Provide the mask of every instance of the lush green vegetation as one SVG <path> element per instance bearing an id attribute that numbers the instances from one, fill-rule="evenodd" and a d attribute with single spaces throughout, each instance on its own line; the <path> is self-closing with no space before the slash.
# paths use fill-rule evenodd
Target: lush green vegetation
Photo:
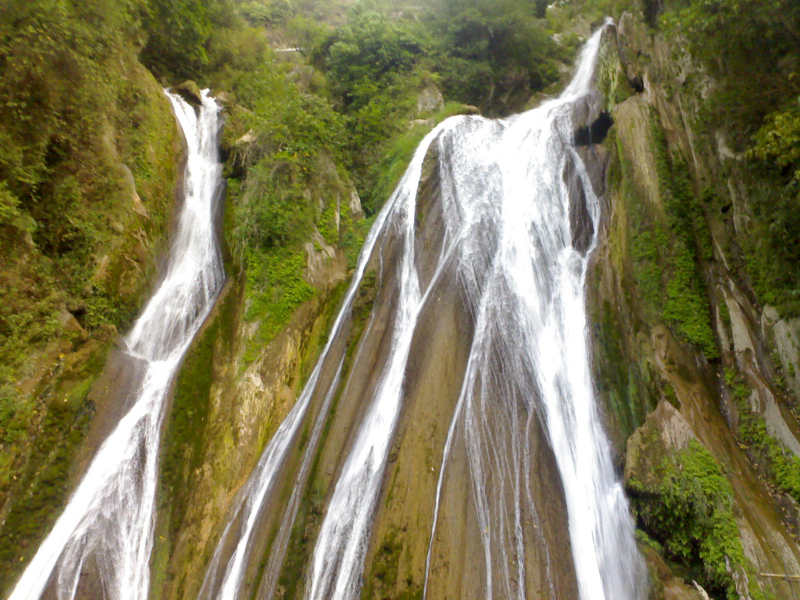
<path id="1" fill-rule="evenodd" d="M 103 365 L 111 339 L 132 320 L 152 273 L 174 196 L 180 143 L 171 110 L 158 84 L 136 58 L 142 37 L 143 1 L 8 0 L 0 14 L 0 263 L 0 433 L 0 506 L 4 523 L 0 538 L 0 591 L 7 585 L 22 559 L 31 553 L 39 536 L 50 526 L 72 483 L 71 465 L 83 441 L 94 408 L 87 394 Z"/>
<path id="2" fill-rule="evenodd" d="M 136 239 L 122 247 L 117 230 L 137 225 L 150 235 L 162 230 L 175 179 L 174 159 L 176 138 L 171 113 L 144 70 L 135 68 L 130 46 L 134 7 L 129 3 L 96 2 L 10 2 L 0 19 L 0 142 L 0 235 L 2 239 L 4 298 L 0 312 L 0 361 L 3 365 L 3 380 L 13 379 L 27 349 L 40 346 L 61 334 L 57 312 L 65 305 L 90 332 L 108 324 L 122 326 L 129 321 L 137 306 L 136 280 L 121 256 L 134 254 Z M 132 197 L 137 190 L 151 217 L 143 222 L 132 209 Z M 99 253 L 115 247 L 104 272 L 95 271 Z"/>
<path id="3" fill-rule="evenodd" d="M 800 502 L 800 459 L 768 432 L 765 420 L 761 415 L 754 411 L 750 403 L 750 397 L 753 392 L 740 373 L 733 369 L 725 369 L 725 382 L 733 397 L 738 411 L 738 435 L 745 445 L 749 456 L 775 486 Z"/>
<path id="4" fill-rule="evenodd" d="M 244 360 L 253 360 L 260 350 L 287 322 L 296 308 L 315 294 L 315 290 L 305 279 L 306 252 L 304 248 L 316 228 L 334 248 L 347 246 L 352 253 L 360 243 L 360 228 L 350 212 L 350 188 L 347 174 L 341 166 L 345 135 L 341 117 L 325 98 L 302 88 L 290 78 L 286 64 L 279 63 L 265 48 L 262 67 L 252 72 L 229 70 L 230 80 L 238 102 L 237 110 L 233 111 L 226 136 L 230 150 L 227 236 L 237 262 L 246 272 L 246 321 L 258 322 L 258 330 L 250 342 Z M 338 231 L 333 213 L 338 209 L 340 218 Z"/>
<path id="5" fill-rule="evenodd" d="M 709 360 L 718 359 L 719 351 L 711 322 L 711 312 L 702 272 L 702 265 L 712 258 L 711 240 L 700 200 L 693 190 L 687 165 L 683 159 L 670 153 L 660 125 L 653 119 L 651 127 L 651 137 L 654 147 L 659 191 L 663 207 L 663 214 L 648 203 L 637 199 L 646 197 L 635 183 L 631 165 L 618 139 L 614 137 L 619 165 L 614 167 L 618 184 L 631 216 L 630 223 L 631 257 L 635 282 L 642 299 L 645 318 L 661 320 L 669 325 L 680 338 L 697 346 Z"/>
<path id="6" fill-rule="evenodd" d="M 751 229 L 742 240 L 747 269 L 760 302 L 776 305 L 781 313 L 791 316 L 800 314 L 800 214 L 797 209 L 800 199 L 800 152 L 797 147 L 800 136 L 800 54 L 796 51 L 800 44 L 800 4 L 791 0 L 779 0 L 765 4 L 756 0 L 675 0 L 670 2 L 660 24 L 672 34 L 680 34 L 687 40 L 689 50 L 705 67 L 716 83 L 711 96 L 705 104 L 703 119 L 708 127 L 725 129 L 738 150 L 746 151 L 746 161 L 739 166 L 740 175 L 747 182 L 753 221 Z"/>
<path id="7" fill-rule="evenodd" d="M 702 208 L 693 189 L 687 164 L 683 159 L 670 154 L 663 131 L 654 118 L 653 125 L 653 136 L 659 185 L 666 214 L 666 223 L 669 235 L 661 235 L 661 242 L 667 241 L 661 248 L 666 248 L 665 297 L 662 310 L 663 319 L 673 326 L 683 338 L 700 347 L 708 359 L 719 358 L 719 352 L 711 323 L 711 313 L 702 273 L 702 264 L 712 259 L 711 238 Z"/>
<path id="8" fill-rule="evenodd" d="M 667 556 L 685 566 L 691 574 L 712 596 L 734 600 L 739 597 L 731 571 L 747 571 L 748 565 L 744 555 L 733 511 L 733 494 L 730 484 L 711 454 L 697 440 L 692 440 L 686 448 L 663 458 L 658 471 L 658 484 L 645 486 L 633 479 L 628 484 L 632 492 L 633 507 L 639 523 L 647 533 L 661 544 Z M 761 597 L 754 585 L 750 591 L 754 598 Z"/>
<path id="9" fill-rule="evenodd" d="M 426 9 L 397 15 L 396 6 L 381 2 L 356 4 L 337 25 L 329 30 L 308 18 L 312 7 L 289 2 L 250 2 L 240 5 L 224 26 L 211 33 L 205 46 L 205 80 L 214 81 L 231 93 L 233 102 L 225 132 L 228 155 L 229 195 L 228 236 L 236 261 L 247 272 L 245 320 L 259 324 L 246 353 L 246 360 L 253 360 L 265 343 L 281 329 L 296 308 L 316 293 L 304 276 L 305 247 L 316 228 L 328 245 L 345 250 L 352 265 L 369 221 L 360 221 L 349 211 L 349 192 L 355 184 L 368 216 L 379 209 L 399 179 L 418 141 L 439 120 L 466 109 L 460 103 L 417 105 L 420 92 L 442 85 L 447 96 L 499 107 L 486 89 L 482 97 L 465 90 L 455 79 L 456 71 L 467 82 L 470 65 L 503 82 L 510 71 L 526 66 L 523 85 L 518 87 L 524 97 L 556 79 L 556 60 L 568 58 L 572 48 L 560 52 L 539 21 L 526 12 L 529 3 L 517 1 L 500 4 L 481 3 L 478 12 L 459 2 L 441 2 Z M 460 58 L 460 67 L 448 76 L 443 70 L 453 65 L 453 40 L 443 31 L 455 17 L 476 27 L 458 32 L 460 43 L 474 43 L 484 49 Z M 303 64 L 300 56 L 276 55 L 269 48 L 270 40 L 280 33 L 289 45 L 301 43 L 313 66 Z M 504 89 L 501 83 L 492 83 L 492 89 Z M 420 119 L 409 128 L 410 119 Z"/>
<path id="10" fill-rule="evenodd" d="M 313 63 L 327 75 L 334 105 L 347 119 L 346 163 L 360 192 L 368 214 L 377 210 L 388 195 L 386 180 L 381 181 L 379 166 L 394 152 L 392 139 L 403 136 L 410 118 L 431 116 L 417 106 L 418 92 L 435 85 L 440 87 L 447 100 L 479 106 L 489 113 L 508 112 L 523 105 L 535 91 L 541 90 L 558 80 L 558 61 L 571 61 L 574 45 L 559 46 L 550 37 L 544 21 L 536 18 L 533 3 L 519 0 L 466 2 L 459 0 L 442 0 L 431 4 L 421 11 L 410 11 L 407 18 L 389 17 L 390 7 L 377 3 L 371 8 L 365 3 L 354 7 L 347 22 L 322 39 L 310 54 Z"/>

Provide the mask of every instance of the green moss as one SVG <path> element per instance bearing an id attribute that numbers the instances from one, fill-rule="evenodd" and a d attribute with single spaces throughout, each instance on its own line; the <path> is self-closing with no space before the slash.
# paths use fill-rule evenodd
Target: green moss
<path id="1" fill-rule="evenodd" d="M 658 542 L 647 534 L 644 530 L 636 528 L 635 533 L 635 538 L 638 543 L 643 544 L 653 549 L 659 554 L 663 554 L 663 546 Z"/>
<path id="2" fill-rule="evenodd" d="M 615 106 L 623 102 L 635 93 L 623 72 L 619 62 L 616 45 L 604 44 L 598 62 L 597 88 L 602 93 L 606 100 L 608 110 L 613 110 Z"/>
<path id="3" fill-rule="evenodd" d="M 634 182 L 632 167 L 618 139 L 617 152 L 621 167 L 620 189 L 630 215 L 630 253 L 636 287 L 643 301 L 642 309 L 645 317 L 651 320 L 663 320 L 681 338 L 702 350 L 708 360 L 719 358 L 719 351 L 711 323 L 711 310 L 702 274 L 702 263 L 712 258 L 710 235 L 700 204 L 693 193 L 688 168 L 683 160 L 670 156 L 664 134 L 654 117 L 651 126 L 660 195 L 663 200 L 664 214 L 640 201 L 643 195 Z"/>
<path id="4" fill-rule="evenodd" d="M 1 477 L 6 480 L 11 501 L 0 535 L 0 593 L 7 591 L 21 567 L 31 558 L 44 534 L 51 528 L 65 503 L 73 483 L 73 464 L 87 433 L 95 408 L 89 397 L 89 391 L 105 361 L 108 349 L 107 344 L 97 349 L 77 370 L 65 370 L 61 373 L 54 373 L 54 379 L 40 391 L 40 397 L 47 399 L 46 413 L 34 431 L 30 427 L 24 432 L 28 439 L 10 437 L 23 434 L 22 426 L 5 434 L 4 444 L 29 444 L 27 459 L 21 469 L 10 463 L 0 464 L 8 469 Z M 13 457 L 13 452 L 3 455 Z"/>
<path id="5" fill-rule="evenodd" d="M 403 536 L 401 531 L 396 528 L 391 528 L 384 536 L 374 555 L 369 572 L 365 577 L 361 597 L 365 599 L 375 599 L 391 598 L 397 600 L 422 600 L 424 587 L 409 576 L 400 583 L 398 579 L 399 564 L 404 547 L 402 540 Z"/>
<path id="6" fill-rule="evenodd" d="M 172 404 L 165 425 L 160 457 L 158 504 L 159 518 L 159 539 L 156 544 L 155 555 L 163 559 L 154 562 L 153 577 L 153 590 L 164 579 L 167 567 L 166 560 L 179 533 L 184 526 L 192 486 L 193 474 L 205 462 L 211 424 L 208 419 L 212 401 L 211 394 L 212 386 L 219 377 L 214 365 L 223 364 L 229 360 L 236 328 L 238 306 L 241 299 L 235 286 L 229 286 L 187 353 L 175 383 Z"/>
<path id="7" fill-rule="evenodd" d="M 634 511 L 641 528 L 662 546 L 667 556 L 685 566 L 712 596 L 738 599 L 731 571 L 749 571 L 750 567 L 744 556 L 733 511 L 733 492 L 729 482 L 712 456 L 698 441 L 692 440 L 687 447 L 677 453 L 665 456 L 660 465 L 657 484 L 646 488 L 632 479 L 629 483 Z"/>
<path id="8" fill-rule="evenodd" d="M 400 556 L 403 546 L 397 539 L 399 533 L 393 529 L 385 535 L 373 561 L 372 568 L 363 588 L 362 597 L 371 598 L 377 594 L 376 587 L 391 590 L 395 587 Z"/>
<path id="9" fill-rule="evenodd" d="M 800 502 L 800 459 L 780 441 L 769 433 L 763 417 L 752 410 L 749 399 L 752 393 L 741 374 L 732 369 L 725 369 L 725 382 L 731 391 L 739 413 L 738 434 L 740 438 L 746 445 L 748 454 L 774 484 L 779 489 L 793 497 L 796 501 Z"/>
<path id="10" fill-rule="evenodd" d="M 643 423 L 647 413 L 655 407 L 654 398 L 647 388 L 641 365 L 625 358 L 631 354 L 622 335 L 623 328 L 617 313 L 607 300 L 602 307 L 602 312 L 593 319 L 594 325 L 595 382 L 599 393 L 607 399 L 606 403 L 612 414 L 621 439 L 625 440 Z"/>

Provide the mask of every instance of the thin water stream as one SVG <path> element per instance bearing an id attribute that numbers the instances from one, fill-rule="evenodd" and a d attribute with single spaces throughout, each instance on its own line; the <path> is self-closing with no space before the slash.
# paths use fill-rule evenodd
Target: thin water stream
<path id="1" fill-rule="evenodd" d="M 88 469 L 55 524 L 15 586 L 9 600 L 36 600 L 45 595 L 63 600 L 92 597 L 114 600 L 143 600 L 148 596 L 150 555 L 153 545 L 155 495 L 157 482 L 157 456 L 168 391 L 187 347 L 210 311 L 225 279 L 214 223 L 221 192 L 221 165 L 218 157 L 219 107 L 205 90 L 198 112 L 177 95 L 167 93 L 187 143 L 184 201 L 162 281 L 123 342 L 132 363 L 139 362 L 143 373 L 133 398 L 123 399 L 132 405 L 95 454 Z"/>

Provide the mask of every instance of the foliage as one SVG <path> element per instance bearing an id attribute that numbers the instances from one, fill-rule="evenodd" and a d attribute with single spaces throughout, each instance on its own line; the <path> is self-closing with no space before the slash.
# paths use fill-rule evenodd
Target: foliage
<path id="1" fill-rule="evenodd" d="M 684 338 L 700 347 L 708 359 L 719 358 L 719 352 L 710 319 L 710 309 L 701 273 L 700 261 L 711 260 L 711 237 L 700 204 L 692 189 L 687 164 L 680 158 L 676 159 L 670 156 L 662 128 L 653 120 L 653 129 L 659 184 L 663 199 L 671 241 L 671 247 L 666 258 L 666 296 L 663 307 L 663 318 L 675 327 Z"/>
<path id="2" fill-rule="evenodd" d="M 783 315 L 800 314 L 800 218 L 796 209 L 800 195 L 798 146 L 798 96 L 800 92 L 800 55 L 796 52 L 800 41 L 800 4 L 791 0 L 782 0 L 766 3 L 755 0 L 675 0 L 669 3 L 661 22 L 669 34 L 683 36 L 692 55 L 702 63 L 715 80 L 711 96 L 705 104 L 703 119 L 708 127 L 724 129 L 739 150 L 750 149 L 738 171 L 748 187 L 749 204 L 753 212 L 751 230 L 742 242 L 748 273 L 760 301 L 778 306 Z"/>
<path id="3" fill-rule="evenodd" d="M 533 2 L 519 0 L 464 2 L 457 0 L 443 0 L 431 4 L 421 12 L 421 18 L 407 19 L 387 16 L 388 10 L 378 4 L 354 6 L 346 23 L 335 30 L 311 52 L 312 62 L 326 74 L 337 108 L 347 117 L 348 141 L 346 148 L 347 165 L 360 192 L 368 213 L 373 213 L 388 196 L 375 166 L 393 152 L 391 139 L 404 135 L 404 122 L 410 118 L 424 116 L 415 114 L 416 97 L 420 90 L 431 85 L 439 85 L 448 99 L 458 102 L 476 104 L 494 113 L 508 112 L 523 105 L 534 91 L 541 90 L 558 78 L 557 62 L 570 58 L 572 48 L 564 49 L 554 42 L 533 14 Z"/>
<path id="4" fill-rule="evenodd" d="M 662 319 L 683 339 L 697 346 L 709 360 L 719 358 L 719 351 L 711 322 L 711 312 L 702 276 L 702 262 L 712 259 L 710 236 L 700 202 L 692 190 L 687 165 L 682 159 L 670 156 L 662 129 L 654 119 L 651 128 L 659 187 L 664 210 L 663 215 L 643 202 L 631 200 L 640 194 L 634 183 L 630 165 L 618 140 L 617 152 L 621 165 L 621 186 L 624 197 L 631 199 L 629 206 L 632 216 L 631 254 L 634 278 L 644 301 L 645 311 L 649 319 Z"/>
<path id="5" fill-rule="evenodd" d="M 243 17 L 251 24 L 255 26 L 273 26 L 285 23 L 289 19 L 294 15 L 296 9 L 289 0 L 270 0 L 268 1 L 248 1 L 241 4 L 239 9 Z"/>
<path id="6" fill-rule="evenodd" d="M 731 572 L 745 567 L 746 563 L 733 512 L 733 494 L 730 484 L 711 454 L 697 440 L 692 440 L 687 447 L 673 454 L 666 455 L 661 462 L 657 485 L 646 489 L 634 480 L 629 484 L 632 488 L 634 510 L 638 520 L 645 531 L 662 545 L 668 556 L 691 569 L 693 575 L 713 597 L 738 598 Z"/>
<path id="7" fill-rule="evenodd" d="M 754 234 L 745 243 L 749 270 L 760 301 L 776 306 L 783 315 L 790 317 L 800 315 L 800 214 L 800 142 L 800 97 L 787 108 L 771 113 L 753 138 L 754 144 L 748 155 L 754 166 L 755 173 L 751 176 L 751 201 L 755 218 Z"/>
<path id="8" fill-rule="evenodd" d="M 145 5 L 139 0 L 9 0 L 0 12 L 0 262 L 0 433 L 0 500 L 5 511 L 0 556 L 1 588 L 51 523 L 69 488 L 71 462 L 82 442 L 93 410 L 86 398 L 88 383 L 100 372 L 107 342 L 131 320 L 153 265 L 154 239 L 163 234 L 176 183 L 177 128 L 161 88 L 136 60 Z M 86 371 L 64 368 L 76 355 L 86 362 Z M 147 213 L 147 217 L 132 210 L 134 196 Z"/>
<path id="9" fill-rule="evenodd" d="M 416 92 L 422 87 L 427 76 L 417 63 L 427 51 L 427 42 L 418 30 L 407 24 L 394 22 L 382 13 L 366 10 L 355 10 L 347 24 L 332 32 L 324 42 L 312 53 L 312 60 L 325 72 L 338 107 L 345 117 L 347 130 L 345 152 L 347 166 L 354 178 L 368 212 L 373 212 L 378 206 L 373 189 L 375 182 L 367 171 L 382 157 L 387 141 L 402 132 L 402 123 L 413 110 Z"/>
<path id="10" fill-rule="evenodd" d="M 505 112 L 514 106 L 509 101 L 516 93 L 524 96 L 523 102 L 534 92 L 542 89 L 558 79 L 557 62 L 567 58 L 545 30 L 531 9 L 531 3 L 509 0 L 503 2 L 446 0 L 430 16 L 431 37 L 436 40 L 434 70 L 440 74 L 445 94 L 452 99 L 480 106 L 492 112 Z"/>
<path id="11" fill-rule="evenodd" d="M 258 332 L 248 345 L 245 355 L 245 362 L 251 362 L 267 342 L 273 338 L 289 320 L 293 312 L 299 305 L 313 297 L 315 290 L 304 280 L 305 254 L 303 250 L 292 246 L 276 248 L 268 251 L 252 250 L 247 254 L 247 266 L 248 284 L 245 290 L 248 298 L 244 320 L 259 322 Z"/>
<path id="12" fill-rule="evenodd" d="M 788 185 L 792 186 L 796 191 L 800 191 L 800 95 L 797 100 L 788 110 L 771 113 L 765 120 L 764 124 L 754 136 L 755 145 L 752 150 L 752 155 L 761 161 L 775 165 Z"/>
<path id="13" fill-rule="evenodd" d="M 229 147 L 229 204 L 227 232 L 237 263 L 246 273 L 244 321 L 258 323 L 257 333 L 249 340 L 245 353 L 245 362 L 252 361 L 289 320 L 296 307 L 315 296 L 316 291 L 305 279 L 305 251 L 302 245 L 311 238 L 315 226 L 327 233 L 335 248 L 354 235 L 356 227 L 347 207 L 346 176 L 337 165 L 343 160 L 344 120 L 324 97 L 302 88 L 292 80 L 284 66 L 268 50 L 256 50 L 263 60 L 257 69 L 247 70 L 249 60 L 229 68 L 226 74 L 239 103 L 239 110 L 233 111 L 227 129 L 235 134 L 225 136 Z M 335 239 L 329 232 L 332 212 L 337 206 L 337 197 L 340 208 L 340 228 Z M 360 236 L 357 241 L 348 244 L 360 245 Z"/>
<path id="14" fill-rule="evenodd" d="M 763 117 L 783 103 L 786 98 L 796 96 L 800 90 L 798 45 L 800 41 L 800 6 L 792 0 L 778 0 L 766 3 L 756 0 L 680 0 L 670 3 L 672 10 L 665 13 L 664 24 L 670 31 L 684 36 L 693 55 L 702 60 L 718 81 L 719 87 L 713 100 L 714 115 L 720 122 L 727 121 L 734 125 L 733 131 L 740 134 L 739 141 L 744 142 L 757 128 Z"/>
<path id="15" fill-rule="evenodd" d="M 393 75 L 411 70 L 420 54 L 424 51 L 423 41 L 407 25 L 392 21 L 381 13 L 370 11 L 357 11 L 349 23 L 335 31 L 315 53 L 328 75 L 333 94 L 341 99 L 346 108 L 356 110 L 366 105 L 378 89 L 390 82 Z"/>
<path id="16" fill-rule="evenodd" d="M 800 459 L 777 439 L 768 432 L 764 418 L 753 410 L 750 404 L 751 389 L 746 384 L 741 374 L 732 369 L 725 369 L 725 382 L 731 391 L 739 413 L 738 434 L 747 446 L 748 453 L 765 472 L 778 488 L 800 502 Z"/>

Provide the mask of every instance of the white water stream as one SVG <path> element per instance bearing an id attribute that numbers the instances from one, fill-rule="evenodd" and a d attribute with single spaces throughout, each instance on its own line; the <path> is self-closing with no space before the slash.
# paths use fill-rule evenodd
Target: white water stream
<path id="1" fill-rule="evenodd" d="M 16 585 L 9 600 L 36 600 L 44 595 L 69 600 L 90 594 L 112 600 L 144 600 L 149 587 L 149 563 L 153 542 L 155 497 L 157 481 L 157 456 L 167 394 L 182 357 L 212 307 L 225 278 L 215 232 L 215 218 L 221 190 L 221 167 L 218 157 L 219 107 L 205 90 L 199 114 L 177 95 L 167 94 L 188 144 L 183 205 L 163 280 L 124 341 L 132 361 L 142 361 L 144 373 L 132 405 L 97 452 L 69 502 Z"/>
<path id="2" fill-rule="evenodd" d="M 200 597 L 232 600 L 241 596 L 246 580 L 250 548 L 259 515 L 318 387 L 320 371 L 349 311 L 367 265 L 385 238 L 399 238 L 402 249 L 395 268 L 399 293 L 385 329 L 391 333 L 391 345 L 372 398 L 356 430 L 326 507 L 305 581 L 305 598 L 317 600 L 358 598 L 365 559 L 392 438 L 403 402 L 403 384 L 418 317 L 443 273 L 455 270 L 476 323 L 465 376 L 442 458 L 431 544 L 435 541 L 442 490 L 455 437 L 461 436 L 467 453 L 469 493 L 482 540 L 487 598 L 526 598 L 526 548 L 536 541 L 526 538 L 524 520 L 536 514 L 529 474 L 536 471 L 530 434 L 536 422 L 543 423 L 563 483 L 574 567 L 582 600 L 635 600 L 646 596 L 644 568 L 634 542 L 634 528 L 623 491 L 613 469 L 609 447 L 596 410 L 589 368 L 584 287 L 589 252 L 574 240 L 570 219 L 571 201 L 566 172 L 576 173 L 584 190 L 585 212 L 592 237 L 597 228 L 600 207 L 582 160 L 573 146 L 573 112 L 590 95 L 602 30 L 592 37 L 582 51 L 575 77 L 562 95 L 533 110 L 502 121 L 465 116 L 448 119 L 424 138 L 398 188 L 378 216 L 365 245 L 353 281 L 323 353 L 300 398 L 267 447 L 252 478 L 247 483 L 215 553 Z M 437 149 L 444 228 L 442 249 L 430 281 L 420 286 L 416 237 L 417 194 L 425 156 L 434 144 Z M 287 550 L 284 542 L 270 557 L 269 564 L 279 564 Z M 295 510 L 286 512 L 284 527 L 291 527 Z"/>

